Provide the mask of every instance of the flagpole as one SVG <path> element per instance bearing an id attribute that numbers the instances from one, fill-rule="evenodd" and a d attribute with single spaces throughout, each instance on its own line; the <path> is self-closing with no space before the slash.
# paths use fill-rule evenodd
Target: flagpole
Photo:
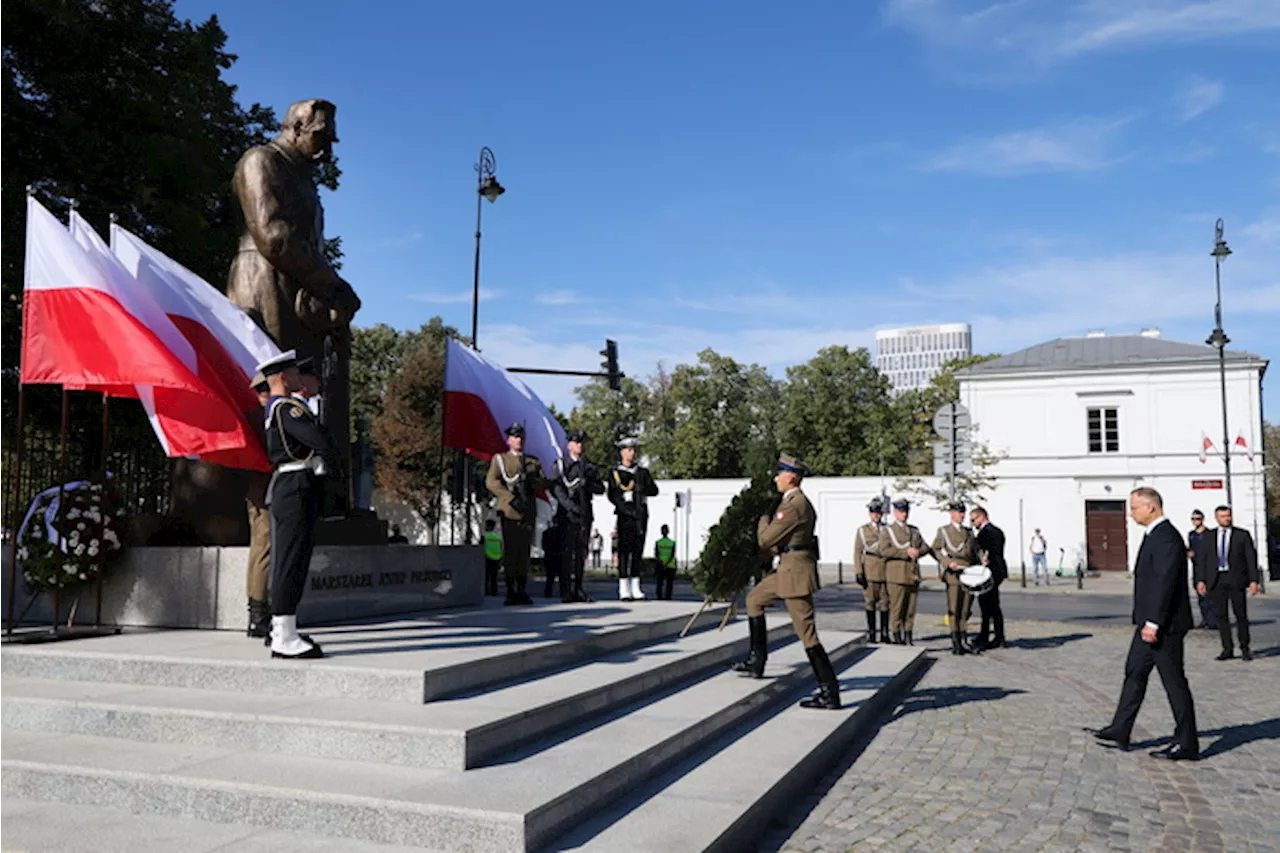
<path id="1" fill-rule="evenodd" d="M 20 347 L 19 393 L 17 421 L 17 449 L 15 455 L 14 473 L 15 491 L 11 509 L 13 523 L 11 523 L 9 595 L 6 635 L 11 635 L 15 627 L 14 620 L 17 592 L 17 560 L 19 529 L 21 514 L 22 478 L 25 456 L 25 446 L 26 384 L 23 380 L 21 365 L 24 347 Z M 23 300 L 22 305 L 23 315 L 22 330 L 24 337 L 29 328 L 26 315 L 29 302 L 26 296 L 30 280 L 30 266 L 32 235 L 30 211 L 34 200 L 35 187 L 29 184 L 26 188 L 27 200 L 27 229 L 25 237 L 24 260 Z"/>

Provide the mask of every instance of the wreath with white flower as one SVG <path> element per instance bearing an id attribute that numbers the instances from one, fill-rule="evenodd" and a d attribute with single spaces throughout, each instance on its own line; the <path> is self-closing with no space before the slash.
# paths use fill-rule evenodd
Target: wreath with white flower
<path id="1" fill-rule="evenodd" d="M 114 490 L 102 483 L 83 481 L 45 490 L 34 500 L 19 530 L 17 544 L 17 561 L 29 589 L 71 588 L 97 582 L 99 574 L 122 552 L 122 530 L 125 513 Z"/>

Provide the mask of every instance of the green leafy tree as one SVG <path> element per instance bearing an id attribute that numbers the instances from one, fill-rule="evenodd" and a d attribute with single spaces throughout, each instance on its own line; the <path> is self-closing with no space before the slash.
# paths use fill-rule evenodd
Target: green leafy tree
<path id="1" fill-rule="evenodd" d="M 884 415 L 892 406 L 889 380 L 876 370 L 866 349 L 849 350 L 845 345 L 823 348 L 811 361 L 787 369 L 787 380 L 781 394 L 781 433 L 783 447 L 803 459 L 819 476 L 866 476 L 899 466 L 901 440 L 887 444 L 885 432 L 894 429 L 894 423 Z"/>
<path id="2" fill-rule="evenodd" d="M 986 443 L 978 440 L 976 428 L 969 431 L 972 444 L 972 463 L 969 470 L 957 472 L 954 476 L 946 475 L 934 486 L 921 476 L 907 476 L 899 478 L 894 484 L 895 491 L 914 494 L 928 501 L 934 509 L 945 510 L 952 501 L 961 501 L 969 505 L 980 504 L 987 500 L 997 482 L 994 469 L 1005 455 L 992 451 Z"/>
<path id="3" fill-rule="evenodd" d="M 679 365 L 672 374 L 671 394 L 676 423 L 666 467 L 670 476 L 681 479 L 738 477 L 750 474 L 747 457 L 771 454 L 776 447 L 776 438 L 768 433 L 769 424 L 761 422 L 762 409 L 767 408 L 772 396 L 773 382 L 762 366 L 745 365 L 707 349 L 699 353 L 697 365 Z"/>
<path id="4" fill-rule="evenodd" d="M 752 579 L 768 570 L 770 559 L 761 554 L 757 542 L 757 523 L 761 515 L 772 515 L 780 499 L 771 474 L 760 473 L 733 499 L 716 524 L 710 528 L 702 551 L 690 571 L 695 588 L 704 595 L 719 600 L 731 600 L 751 583 Z"/>
<path id="5" fill-rule="evenodd" d="M 643 422 L 642 412 L 646 395 L 645 386 L 635 379 L 623 378 L 621 392 L 612 391 L 604 378 L 595 378 L 575 390 L 579 403 L 570 413 L 568 418 L 570 427 L 583 430 L 587 433 L 586 453 L 591 460 L 603 466 L 616 458 L 615 444 L 624 437 L 640 434 Z M 642 449 L 643 455 L 648 453 L 648 447 Z"/>

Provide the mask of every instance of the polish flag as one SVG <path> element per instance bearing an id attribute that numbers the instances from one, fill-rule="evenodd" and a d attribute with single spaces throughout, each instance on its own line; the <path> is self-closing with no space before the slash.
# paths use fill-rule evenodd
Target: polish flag
<path id="1" fill-rule="evenodd" d="M 1243 449 L 1249 461 L 1253 461 L 1253 453 L 1244 435 L 1242 429 L 1238 434 L 1233 444 L 1236 447 L 1244 448 Z"/>
<path id="2" fill-rule="evenodd" d="M 1208 453 L 1214 446 L 1212 440 L 1208 437 L 1206 433 L 1202 432 L 1201 441 L 1201 446 L 1199 459 L 1202 464 L 1206 463 Z"/>
<path id="3" fill-rule="evenodd" d="M 184 336 L 108 252 L 92 249 L 74 237 L 56 218 L 33 198 L 28 196 L 26 250 L 20 380 L 25 384 L 58 384 L 71 389 L 94 390 L 120 397 L 141 397 L 136 386 L 151 386 L 167 453 L 173 457 L 244 450 L 251 439 L 236 409 L 198 376 L 196 354 Z"/>
<path id="4" fill-rule="evenodd" d="M 443 441 L 445 446 L 463 449 L 470 455 L 485 459 L 507 450 L 505 429 L 514 423 L 523 423 L 526 431 L 525 452 L 539 459 L 547 476 L 552 476 L 555 461 L 563 455 L 565 437 L 563 428 L 538 397 L 518 378 L 471 348 L 453 339 L 447 339 L 444 396 L 445 411 Z"/>

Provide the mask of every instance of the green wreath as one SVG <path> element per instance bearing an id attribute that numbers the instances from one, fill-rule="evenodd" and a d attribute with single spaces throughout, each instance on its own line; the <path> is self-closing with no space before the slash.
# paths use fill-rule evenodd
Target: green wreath
<path id="1" fill-rule="evenodd" d="M 78 482 L 63 487 L 50 489 L 37 496 L 18 535 L 17 561 L 29 589 L 38 590 L 57 588 L 66 589 L 97 582 L 99 574 L 123 552 L 121 531 L 125 514 L 114 491 L 100 483 Z"/>
<path id="2" fill-rule="evenodd" d="M 768 556 L 761 554 L 757 541 L 757 524 L 760 516 L 772 516 L 780 499 L 772 474 L 763 473 L 754 477 L 748 486 L 735 496 L 718 521 L 709 531 L 705 546 L 691 570 L 691 575 L 695 588 L 704 595 L 716 600 L 732 600 L 755 579 L 767 572 L 771 561 Z"/>

